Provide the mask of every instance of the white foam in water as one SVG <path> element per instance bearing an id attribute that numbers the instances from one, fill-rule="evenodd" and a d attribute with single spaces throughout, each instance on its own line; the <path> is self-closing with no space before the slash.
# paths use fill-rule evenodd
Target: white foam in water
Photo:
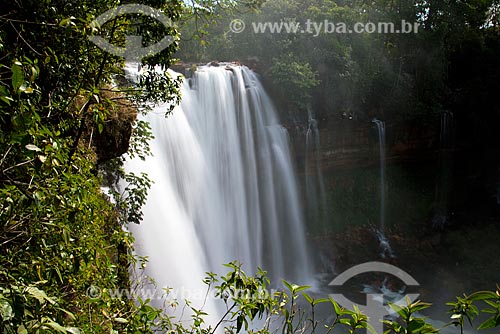
<path id="1" fill-rule="evenodd" d="M 182 102 L 169 117 L 165 119 L 166 106 L 158 106 L 144 118 L 151 124 L 155 138 L 150 144 L 154 156 L 145 161 L 135 160 L 127 162 L 126 170 L 137 172 L 146 172 L 154 182 L 143 210 L 144 218 L 140 226 L 130 226 L 136 241 L 137 254 L 150 257 L 145 273 L 154 278 L 160 287 L 171 287 L 188 295 L 197 307 L 203 304 L 204 293 L 188 293 L 207 289 L 202 282 L 206 271 L 223 272 L 222 264 L 237 260 L 242 262 L 247 273 L 253 273 L 258 266 L 270 272 L 270 276 L 278 285 L 281 278 L 305 284 L 312 275 L 308 258 L 302 222 L 303 216 L 290 156 L 287 131 L 278 123 L 275 109 L 255 74 L 246 68 L 229 64 L 218 67 L 200 67 L 194 75 L 192 86 L 185 81 L 182 88 Z M 212 316 L 211 321 L 217 321 L 221 311 L 210 297 L 204 309 Z M 136 71 L 129 66 L 128 71 Z"/>

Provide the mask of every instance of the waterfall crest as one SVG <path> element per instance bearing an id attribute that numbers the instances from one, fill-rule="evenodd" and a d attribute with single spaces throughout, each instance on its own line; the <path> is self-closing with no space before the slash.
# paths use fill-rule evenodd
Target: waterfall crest
<path id="1" fill-rule="evenodd" d="M 237 260 L 243 263 L 243 269 L 252 274 L 258 266 L 268 271 L 273 281 L 283 278 L 303 284 L 312 273 L 308 259 L 305 235 L 302 224 L 303 216 L 289 149 L 289 141 L 286 129 L 279 124 L 274 107 L 255 74 L 247 68 L 228 64 L 220 67 L 200 67 L 191 79 L 185 81 L 181 90 L 182 102 L 169 117 L 165 118 L 166 105 L 157 107 L 144 118 L 150 123 L 155 137 L 150 144 L 153 155 L 145 161 L 133 160 L 126 163 L 128 171 L 145 171 L 154 182 L 143 210 L 144 218 L 141 226 L 131 226 L 138 254 L 149 257 L 146 273 L 154 278 L 160 287 L 168 286 L 178 289 L 204 289 L 202 282 L 206 271 L 221 272 L 222 264 Z"/>

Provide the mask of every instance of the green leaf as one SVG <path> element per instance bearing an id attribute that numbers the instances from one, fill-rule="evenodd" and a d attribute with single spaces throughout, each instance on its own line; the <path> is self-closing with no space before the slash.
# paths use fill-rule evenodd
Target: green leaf
<path id="1" fill-rule="evenodd" d="M 317 299 L 313 301 L 313 304 L 316 305 L 322 303 L 328 302 L 330 300 L 326 298 L 319 298 L 321 299 Z"/>
<path id="2" fill-rule="evenodd" d="M 408 330 L 411 332 L 416 332 L 418 331 L 425 326 L 426 322 L 422 319 L 417 318 L 412 320 L 408 323 Z"/>
<path id="3" fill-rule="evenodd" d="M 64 281 L 61 274 L 60 270 L 57 266 L 53 268 L 55 269 L 55 270 L 61 283 L 62 285 Z"/>
<path id="4" fill-rule="evenodd" d="M 71 21 L 77 19 L 73 16 L 72 16 L 68 18 L 66 18 L 60 21 L 59 26 L 74 25 L 75 25 L 75 23 Z"/>
<path id="5" fill-rule="evenodd" d="M 6 86 L 0 85 L 0 86 L 0 98 L 9 98 L 9 91 Z"/>
<path id="6" fill-rule="evenodd" d="M 500 317 L 498 316 L 497 316 L 489 319 L 482 323 L 478 328 L 478 330 L 479 330 L 498 327 L 500 324 Z"/>
<path id="7" fill-rule="evenodd" d="M 12 65 L 11 69 L 12 73 L 12 85 L 15 91 L 19 91 L 18 90 L 24 82 L 24 75 L 21 67 L 19 62 L 17 62 Z"/>
<path id="8" fill-rule="evenodd" d="M 296 293 L 306 290 L 312 287 L 310 286 L 303 286 L 293 285 L 293 291 Z"/>
<path id="9" fill-rule="evenodd" d="M 3 320 L 3 321 L 7 321 L 13 318 L 14 316 L 13 310 L 10 304 L 5 300 L 0 300 L 0 314 Z"/>
<path id="10" fill-rule="evenodd" d="M 28 332 L 26 328 L 22 323 L 18 328 L 17 330 L 17 334 L 28 334 Z"/>
<path id="11" fill-rule="evenodd" d="M 41 150 L 40 148 L 33 144 L 28 144 L 24 147 L 27 149 L 33 151 L 40 152 Z"/>
<path id="12" fill-rule="evenodd" d="M 389 302 L 389 306 L 395 311 L 404 319 L 408 319 L 409 315 L 408 309 L 405 307 L 400 306 L 396 304 L 390 303 Z"/>
<path id="13" fill-rule="evenodd" d="M 239 315 L 241 316 L 237 317 L 237 327 L 236 332 L 239 333 L 242 327 L 243 321 L 243 316 Z"/>
<path id="14" fill-rule="evenodd" d="M 26 289 L 26 292 L 37 299 L 40 303 L 45 303 L 43 302 L 47 301 L 51 304 L 55 304 L 55 301 L 48 297 L 44 291 L 32 286 L 31 286 Z"/>
<path id="15" fill-rule="evenodd" d="M 329 299 L 334 308 L 336 316 L 337 315 L 338 315 L 342 314 L 342 310 L 338 303 L 332 298 L 330 297 Z"/>
<path id="16" fill-rule="evenodd" d="M 11 102 L 15 101 L 11 98 L 6 96 L 0 96 L 0 100 L 6 103 L 6 104 L 10 106 L 11 104 Z"/>
<path id="17" fill-rule="evenodd" d="M 307 301 L 312 304 L 313 304 L 314 300 L 314 299 L 309 296 L 309 295 L 304 292 L 303 294 L 302 292 L 302 294 Z"/>
<path id="18" fill-rule="evenodd" d="M 114 322 L 115 321 L 119 323 L 128 323 L 128 320 L 125 319 L 120 317 L 116 317 L 118 318 L 114 318 Z"/>
<path id="19" fill-rule="evenodd" d="M 67 333 L 67 332 L 66 328 L 62 326 L 58 323 L 53 321 L 50 321 L 46 324 L 51 327 L 58 332 L 63 333 Z"/>
<path id="20" fill-rule="evenodd" d="M 489 299 L 496 299 L 498 298 L 495 292 L 491 291 L 479 291 L 472 294 L 468 297 L 469 300 L 473 301 Z"/>
<path id="21" fill-rule="evenodd" d="M 285 280 L 282 280 L 282 282 L 285 286 L 290 292 L 293 292 L 293 289 L 292 284 L 291 284 Z"/>
<path id="22" fill-rule="evenodd" d="M 29 87 L 24 81 L 19 88 L 19 92 L 24 92 L 22 93 L 30 94 L 34 92 L 33 88 Z"/>
<path id="23" fill-rule="evenodd" d="M 32 75 L 31 73 L 30 81 L 32 82 L 38 77 L 39 73 L 39 71 L 37 67 L 32 66 L 31 69 Z"/>
<path id="24" fill-rule="evenodd" d="M 56 308 L 59 310 L 63 312 L 72 320 L 76 320 L 76 319 L 75 315 L 71 312 L 61 308 Z"/>
<path id="25" fill-rule="evenodd" d="M 410 312 L 410 313 L 414 313 L 424 309 L 426 309 L 433 305 L 432 304 L 419 301 L 417 301 L 409 306 Z"/>
<path id="26" fill-rule="evenodd" d="M 498 304 L 492 301 L 486 300 L 484 300 L 485 303 L 495 308 L 496 308 Z"/>

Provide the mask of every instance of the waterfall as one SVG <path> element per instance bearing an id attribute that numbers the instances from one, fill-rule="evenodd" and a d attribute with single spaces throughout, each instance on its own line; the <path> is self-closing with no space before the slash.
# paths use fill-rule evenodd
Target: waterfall
<path id="1" fill-rule="evenodd" d="M 321 151 L 320 140 L 320 136 L 318 128 L 318 123 L 313 114 L 312 110 L 308 109 L 308 127 L 306 132 L 305 159 L 305 179 L 307 202 L 307 209 L 309 218 L 311 218 L 315 224 L 320 224 L 322 232 L 326 232 L 326 193 L 323 174 L 321 168 L 321 159 L 320 155 Z"/>
<path id="2" fill-rule="evenodd" d="M 379 220 L 379 227 L 375 234 L 379 242 L 381 252 L 380 254 L 382 258 L 391 257 L 391 258 L 395 257 L 393 252 L 389 241 L 385 234 L 385 227 L 386 195 L 386 141 L 385 122 L 377 119 L 374 119 L 372 122 L 376 124 L 378 133 L 379 150 L 380 172 L 380 183 L 379 187 L 380 193 L 380 207 L 379 211 L 380 215 Z"/>
<path id="3" fill-rule="evenodd" d="M 303 225 L 303 216 L 289 149 L 289 139 L 286 129 L 279 124 L 274 106 L 254 73 L 245 67 L 225 64 L 218 67 L 201 66 L 194 74 L 190 84 L 186 79 L 181 89 L 182 101 L 170 117 L 165 118 L 166 106 L 157 106 L 144 117 L 150 123 L 155 139 L 149 144 L 154 156 L 142 161 L 136 159 L 128 162 L 127 170 L 146 172 L 154 182 L 143 209 L 144 217 L 140 226 L 131 226 L 137 253 L 149 259 L 145 274 L 154 278 L 159 286 L 198 292 L 200 299 L 204 298 L 202 281 L 207 271 L 222 272 L 222 264 L 237 260 L 242 263 L 244 271 L 252 273 L 258 266 L 267 271 L 276 285 L 281 278 L 304 284 L 312 272 L 308 257 Z"/>
<path id="4" fill-rule="evenodd" d="M 378 132 L 379 150 L 380 172 L 380 208 L 379 229 L 382 235 L 386 234 L 385 233 L 385 200 L 386 192 L 385 188 L 386 182 L 385 183 L 386 157 L 386 151 L 385 122 L 377 119 L 374 119 L 372 122 L 376 124 Z"/>
<path id="5" fill-rule="evenodd" d="M 450 148 L 451 146 L 451 134 L 452 128 L 453 114 L 450 112 L 446 111 L 441 113 L 440 130 L 440 150 L 443 151 Z"/>
<path id="6" fill-rule="evenodd" d="M 440 125 L 440 138 L 439 147 L 438 170 L 435 192 L 435 203 L 434 214 L 431 220 L 433 227 L 438 228 L 444 227 L 448 222 L 448 199 L 451 188 L 452 151 L 453 147 L 453 113 L 446 111 L 441 114 Z"/>

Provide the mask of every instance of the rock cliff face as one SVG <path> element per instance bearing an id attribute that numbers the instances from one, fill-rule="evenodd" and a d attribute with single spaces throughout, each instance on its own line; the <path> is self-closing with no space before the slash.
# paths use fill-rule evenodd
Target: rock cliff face
<path id="1" fill-rule="evenodd" d="M 132 133 L 132 125 L 135 119 L 136 118 L 128 118 L 124 117 L 123 119 L 119 118 L 114 118 L 110 120 L 104 128 L 102 132 L 95 135 L 93 142 L 94 150 L 96 152 L 98 164 L 118 157 L 119 157 L 127 152 L 129 148 L 130 140 Z"/>
<path id="2" fill-rule="evenodd" d="M 428 216 L 434 216 L 436 210 L 445 210 L 451 215 L 462 210 L 484 207 L 491 211 L 500 210 L 500 148 L 498 142 L 486 142 L 473 141 L 470 134 L 464 134 L 462 130 L 466 128 L 457 121 L 455 125 L 456 137 L 453 144 L 443 148 L 440 119 L 426 122 L 396 121 L 386 122 L 386 165 L 388 169 L 387 181 L 390 185 L 391 199 L 388 205 L 403 199 L 397 194 L 410 184 L 414 185 L 408 193 L 415 194 L 419 193 L 427 199 L 419 205 L 429 211 Z M 316 174 L 316 158 L 325 177 L 325 188 L 329 201 L 341 201 L 350 192 L 355 193 L 358 201 L 361 197 L 366 199 L 366 206 L 377 205 L 375 200 L 365 198 L 370 194 L 376 194 L 378 185 L 379 147 L 377 127 L 369 121 L 362 122 L 346 119 L 318 123 L 321 146 L 318 155 L 310 151 L 306 165 L 306 126 L 287 126 L 292 144 L 292 150 L 299 178 L 305 185 L 306 175 L 314 178 Z M 363 179 L 363 173 L 370 173 L 367 179 Z M 345 209 L 350 212 L 355 209 L 350 207 Z M 407 201 L 415 201 L 408 196 Z M 334 205 L 328 201 L 329 206 Z"/>
<path id="3" fill-rule="evenodd" d="M 133 129 L 133 125 L 136 120 L 137 112 L 136 106 L 121 93 L 112 91 L 106 91 L 103 96 L 115 102 L 108 106 L 110 112 L 101 129 L 92 126 L 92 120 L 87 120 L 88 124 L 85 131 L 84 136 L 85 141 L 90 144 L 96 154 L 97 159 L 97 163 L 102 163 L 121 156 L 128 151 Z"/>
<path id="4" fill-rule="evenodd" d="M 373 166 L 379 163 L 379 147 L 377 129 L 373 123 L 343 119 L 325 124 L 318 123 L 321 147 L 319 156 L 321 169 L 326 173 L 335 169 L 344 169 Z M 408 122 L 388 122 L 386 126 L 387 156 L 387 163 L 419 161 L 429 159 L 435 159 L 438 153 L 439 145 L 439 124 L 423 127 L 419 124 Z M 306 128 L 298 127 L 289 127 L 294 154 L 299 171 L 303 171 L 306 151 Z"/>

